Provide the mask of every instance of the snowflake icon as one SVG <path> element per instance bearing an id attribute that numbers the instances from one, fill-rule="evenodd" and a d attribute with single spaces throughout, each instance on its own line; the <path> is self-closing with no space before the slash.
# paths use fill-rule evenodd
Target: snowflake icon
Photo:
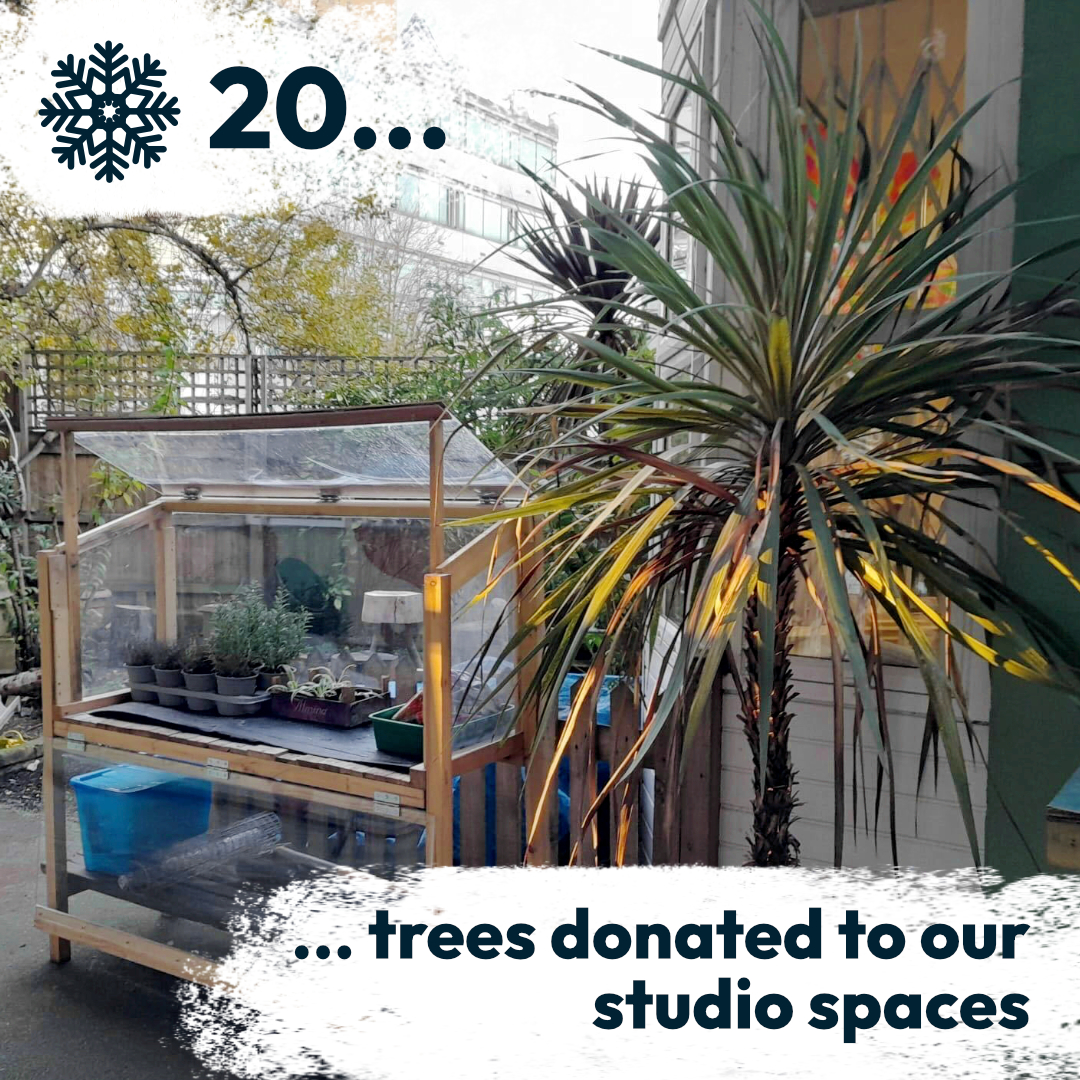
<path id="1" fill-rule="evenodd" d="M 89 60 L 66 56 L 52 72 L 58 92 L 41 100 L 42 126 L 59 133 L 52 151 L 69 170 L 88 163 L 99 181 L 123 180 L 130 163 L 148 168 L 159 160 L 167 149 L 159 132 L 176 123 L 179 112 L 175 95 L 167 100 L 165 91 L 153 96 L 167 70 L 147 53 L 141 61 L 122 53 L 123 44 L 106 41 L 104 45 L 97 43 Z"/>

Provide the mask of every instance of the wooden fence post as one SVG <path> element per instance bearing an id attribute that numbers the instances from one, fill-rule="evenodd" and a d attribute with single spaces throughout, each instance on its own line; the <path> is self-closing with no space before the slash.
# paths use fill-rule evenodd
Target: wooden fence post
<path id="1" fill-rule="evenodd" d="M 722 727 L 722 689 L 718 678 L 711 689 L 708 713 L 688 749 L 689 761 L 679 792 L 679 815 L 680 819 L 678 861 L 682 865 L 719 866 L 720 828 L 720 774 Z"/>
<path id="2" fill-rule="evenodd" d="M 39 613 L 42 682 L 43 754 L 42 798 L 44 811 L 46 840 L 46 903 L 49 908 L 63 912 L 68 911 L 67 892 L 67 853 L 64 779 L 58 765 L 54 744 L 54 729 L 56 698 L 56 684 L 54 657 L 57 643 L 54 634 L 52 602 L 52 579 L 49 566 L 49 556 L 43 551 L 38 555 Z M 50 959 L 55 963 L 62 963 L 71 959 L 70 941 L 56 935 L 49 935 Z M 59 642 L 62 649 L 67 642 Z"/>
<path id="3" fill-rule="evenodd" d="M 541 735 L 539 728 L 540 717 L 536 702 L 532 700 L 526 708 L 522 704 L 522 697 L 536 673 L 539 658 L 525 659 L 538 642 L 539 629 L 522 639 L 517 648 L 517 660 L 521 667 L 518 683 L 519 727 L 523 733 L 527 757 L 524 790 L 525 829 L 528 834 L 541 811 L 541 796 L 546 775 L 554 758 L 555 726 L 551 722 Z M 537 523 L 533 518 L 525 518 L 519 524 L 518 608 L 518 627 L 532 618 L 539 606 L 536 577 L 541 571 L 542 556 L 534 552 L 536 538 L 531 535 Z M 557 793 L 543 808 L 544 818 L 526 852 L 526 861 L 531 865 L 551 865 L 557 862 L 557 816 L 553 809 L 557 804 Z"/>
<path id="4" fill-rule="evenodd" d="M 610 805 L 609 845 L 611 865 L 637 865 L 639 857 L 640 771 L 638 769 L 613 790 L 609 799 Z M 640 702 L 632 687 L 621 680 L 613 689 L 611 696 L 611 760 L 609 764 L 613 770 L 625 759 L 640 732 Z M 618 857 L 618 844 L 620 833 L 620 821 L 625 817 L 629 822 L 622 861 Z"/>

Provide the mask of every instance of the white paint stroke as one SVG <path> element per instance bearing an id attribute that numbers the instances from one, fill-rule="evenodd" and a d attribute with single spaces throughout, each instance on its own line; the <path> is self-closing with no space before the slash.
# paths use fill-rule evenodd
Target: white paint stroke
<path id="1" fill-rule="evenodd" d="M 903 1079 L 930 1074 L 944 1078 L 1073 1077 L 1080 1073 L 1080 928 L 1077 921 L 1080 878 L 1037 877 L 1005 886 L 970 872 L 938 874 L 694 868 L 616 870 L 431 870 L 394 883 L 361 872 L 329 882 L 291 885 L 273 897 L 263 918 L 241 924 L 222 974 L 237 987 L 233 996 L 183 986 L 180 1033 L 204 1064 L 246 1078 L 283 1078 L 313 1075 L 454 1080 L 487 1075 L 532 1078 L 703 1076 Z M 754 959 L 741 947 L 736 959 L 558 959 L 550 949 L 550 934 L 580 906 L 589 907 L 592 930 L 604 923 L 720 924 L 726 909 L 735 909 L 744 928 L 763 921 L 784 929 L 822 908 L 822 960 Z M 972 1028 L 895 1030 L 881 1022 L 846 1045 L 840 1028 L 820 1032 L 808 1026 L 811 996 L 824 993 L 874 995 L 882 1004 L 893 994 L 941 994 L 1025 995 L 1030 1021 L 1022 1030 Z M 593 1026 L 595 998 L 602 993 L 626 994 L 638 978 L 654 993 L 714 994 L 723 977 L 750 979 L 750 996 L 783 993 L 793 1005 L 794 1019 L 783 1030 L 705 1030 L 692 1023 L 680 1030 L 629 1026 L 608 1032 Z M 413 959 L 378 960 L 367 927 L 380 907 L 396 922 L 451 923 L 466 931 L 478 923 L 534 925 L 536 952 L 530 959 L 435 959 L 421 942 Z M 931 960 L 920 951 L 919 934 L 936 923 L 981 924 L 1029 923 L 1013 958 Z M 894 923 L 908 936 L 905 951 L 892 961 L 869 956 L 847 961 L 836 928 L 848 908 L 857 908 L 864 924 Z M 330 960 L 314 956 L 319 944 L 331 946 Z M 306 960 L 294 958 L 298 943 L 312 950 Z M 353 949 L 347 961 L 335 956 L 342 943 Z"/>

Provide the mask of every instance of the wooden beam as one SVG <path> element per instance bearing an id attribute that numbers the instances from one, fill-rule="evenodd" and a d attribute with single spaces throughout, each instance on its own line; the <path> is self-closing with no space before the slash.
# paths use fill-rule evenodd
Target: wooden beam
<path id="1" fill-rule="evenodd" d="M 427 862 L 434 866 L 450 866 L 453 862 L 453 812 L 451 746 L 451 727 L 454 713 L 451 690 L 451 578 L 444 574 L 426 574 L 424 581 L 424 761 L 426 777 L 427 809 L 429 817 L 427 836 Z"/>
<path id="2" fill-rule="evenodd" d="M 64 552 L 66 588 L 67 626 L 67 639 L 60 647 L 66 648 L 70 658 L 71 674 L 70 694 L 74 697 L 81 695 L 81 596 L 79 572 L 79 529 L 78 518 L 80 495 L 74 437 L 71 432 L 62 432 L 61 437 L 61 460 Z"/>
<path id="3" fill-rule="evenodd" d="M 247 430 L 275 430 L 324 427 L 339 427 L 428 422 L 444 415 L 446 407 L 437 401 L 403 405 L 381 405 L 342 409 L 312 410 L 288 413 L 272 413 L 220 416 L 189 416 L 167 417 L 121 416 L 94 418 L 55 418 L 47 421 L 46 429 L 67 434 L 78 432 L 209 432 Z"/>
<path id="4" fill-rule="evenodd" d="M 50 599 L 53 623 L 53 658 L 55 693 L 54 706 L 77 697 L 73 690 L 73 660 L 68 647 L 69 612 L 66 589 L 67 578 L 64 556 L 48 552 L 48 566 L 50 582 Z"/>
<path id="5" fill-rule="evenodd" d="M 166 500 L 160 498 L 139 508 L 103 523 L 80 534 L 79 539 L 80 551 L 84 552 L 131 529 L 151 524 L 162 512 Z M 51 550 L 58 553 L 65 551 L 65 546 L 62 542 L 54 546 Z"/>
<path id="6" fill-rule="evenodd" d="M 439 564 L 436 568 L 437 572 L 450 574 L 452 581 L 452 590 L 456 592 L 479 575 L 486 573 L 503 556 L 516 550 L 513 522 L 494 525 Z"/>
<path id="7" fill-rule="evenodd" d="M 42 552 L 38 556 L 39 608 L 39 635 L 42 670 L 43 762 L 42 795 L 45 823 L 46 899 L 48 906 L 59 911 L 66 911 L 68 901 L 65 799 L 62 780 L 57 784 L 57 762 L 53 737 L 55 702 L 54 640 L 49 556 Z M 58 934 L 49 934 L 50 959 L 56 964 L 70 961 L 70 940 Z"/>
<path id="8" fill-rule="evenodd" d="M 126 690 L 105 693 L 75 701 L 66 702 L 55 706 L 55 714 L 59 719 L 75 713 L 84 712 L 105 708 L 130 701 L 130 690 Z"/>
<path id="9" fill-rule="evenodd" d="M 510 762 L 520 766 L 524 760 L 525 749 L 524 738 L 520 732 L 516 732 L 500 742 L 493 742 L 453 752 L 451 756 L 451 771 L 453 776 L 459 776 L 482 768 L 489 764 L 497 762 Z M 426 773 L 426 767 L 421 763 L 411 771 L 418 773 Z"/>
<path id="10" fill-rule="evenodd" d="M 350 812 L 382 817 L 387 817 L 387 804 L 366 797 L 296 784 L 288 781 L 266 779 L 260 776 L 231 771 L 226 785 L 263 794 L 280 796 L 319 806 L 332 807 Z M 94 758 L 119 764 L 146 765 L 146 756 L 138 753 L 95 744 L 91 754 Z M 167 771 L 196 778 L 206 778 L 205 766 L 171 759 Z M 426 822 L 425 811 L 412 806 L 400 806 L 393 819 L 423 826 Z"/>
<path id="11" fill-rule="evenodd" d="M 158 727 L 148 731 L 146 725 L 129 724 L 111 720 L 96 724 L 96 718 L 76 715 L 56 723 L 55 730 L 58 736 L 81 734 L 88 744 L 156 755 L 205 767 L 209 760 L 223 761 L 231 774 L 236 773 L 293 783 L 310 789 L 331 791 L 371 798 L 384 795 L 397 796 L 401 806 L 424 807 L 424 790 L 411 784 L 408 779 L 397 781 L 397 774 L 373 775 L 382 771 L 348 763 L 334 762 L 335 770 L 318 768 L 283 757 L 267 758 L 238 749 L 239 745 L 207 736 L 166 737 Z"/>
<path id="12" fill-rule="evenodd" d="M 155 942 L 115 929 L 101 926 L 43 906 L 37 906 L 34 922 L 36 928 L 54 936 L 64 935 L 65 939 L 87 945 L 106 953 L 198 984 L 228 991 L 235 990 L 235 986 L 221 976 L 222 965 L 176 948 Z"/>
<path id="13" fill-rule="evenodd" d="M 268 499 L 201 497 L 194 500 L 168 498 L 161 500 L 161 508 L 168 513 L 197 514 L 218 514 L 268 516 L 430 518 L 430 504 L 423 500 L 342 500 L 338 502 L 322 502 L 315 499 Z M 444 518 L 465 519 L 491 513 L 492 507 L 483 503 L 447 502 L 442 509 Z"/>
<path id="14" fill-rule="evenodd" d="M 175 530 L 170 515 L 157 518 L 154 524 L 155 558 L 155 591 L 156 633 L 158 641 L 175 641 L 177 636 L 177 575 Z"/>
<path id="15" fill-rule="evenodd" d="M 557 817 L 554 812 L 554 800 L 549 797 L 546 805 L 541 798 L 546 774 L 554 758 L 555 738 L 554 724 L 548 724 L 544 733 L 540 732 L 538 711 L 535 701 L 523 707 L 523 695 L 535 676 L 539 661 L 537 656 L 526 659 L 539 640 L 540 629 L 536 628 L 518 644 L 516 654 L 520 666 L 518 679 L 519 729 L 523 734 L 527 756 L 524 798 L 526 835 L 533 831 L 534 821 L 540 823 L 526 852 L 526 861 L 532 865 L 551 865 L 557 863 Z M 535 539 L 530 539 L 536 524 L 535 519 L 525 518 L 518 523 L 518 548 L 521 553 L 517 574 L 518 595 L 517 628 L 533 618 L 540 603 L 537 578 L 542 568 L 542 556 L 535 551 Z"/>

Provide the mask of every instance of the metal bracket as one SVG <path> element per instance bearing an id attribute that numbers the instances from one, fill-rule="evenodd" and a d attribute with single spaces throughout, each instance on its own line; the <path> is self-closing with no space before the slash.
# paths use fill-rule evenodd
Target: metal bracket
<path id="1" fill-rule="evenodd" d="M 228 780 L 229 776 L 229 763 L 227 759 L 222 759 L 210 757 L 206 760 L 205 773 L 209 778 L 217 780 Z"/>
<path id="2" fill-rule="evenodd" d="M 388 792 L 376 791 L 373 795 L 373 801 L 376 803 L 378 811 L 385 816 L 396 817 L 400 817 L 400 796 Z"/>

